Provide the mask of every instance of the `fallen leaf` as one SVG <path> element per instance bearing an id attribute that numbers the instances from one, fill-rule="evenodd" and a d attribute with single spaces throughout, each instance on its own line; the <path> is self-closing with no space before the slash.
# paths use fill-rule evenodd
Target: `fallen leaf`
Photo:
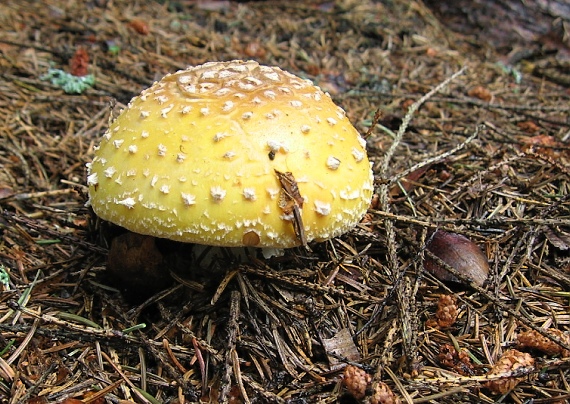
<path id="1" fill-rule="evenodd" d="M 145 36 L 149 34 L 150 33 L 150 29 L 147 23 L 144 21 L 140 19 L 134 19 L 128 24 L 130 28 L 131 28 L 136 32 L 141 35 Z"/>
<path id="2" fill-rule="evenodd" d="M 487 102 L 490 102 L 492 99 L 492 95 L 488 89 L 482 86 L 475 86 L 468 91 L 468 95 L 471 97 L 477 98 Z"/>
<path id="3" fill-rule="evenodd" d="M 322 339 L 323 345 L 327 354 L 330 364 L 333 366 L 341 363 L 341 358 L 350 361 L 358 361 L 360 358 L 360 354 L 354 342 L 351 334 L 348 329 L 344 328 L 331 338 L 327 339 Z"/>
<path id="4" fill-rule="evenodd" d="M 447 264 L 452 267 L 478 285 L 482 286 L 487 278 L 489 271 L 489 266 L 487 258 L 476 244 L 464 236 L 459 234 L 446 232 L 438 230 L 432 234 L 426 245 L 427 249 Z M 424 265 L 426 269 L 440 280 L 445 281 L 459 282 L 461 281 L 430 257 L 426 257 Z"/>
<path id="5" fill-rule="evenodd" d="M 546 237 L 551 244 L 557 248 L 561 250 L 568 250 L 570 247 L 570 233 L 566 232 L 562 230 L 557 226 L 551 226 L 553 227 L 546 226 L 544 232 Z"/>

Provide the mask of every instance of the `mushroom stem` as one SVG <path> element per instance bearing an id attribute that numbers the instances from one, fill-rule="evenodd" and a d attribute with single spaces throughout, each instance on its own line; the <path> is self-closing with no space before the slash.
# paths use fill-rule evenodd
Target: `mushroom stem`
<path id="1" fill-rule="evenodd" d="M 258 251 L 261 250 L 262 256 L 266 259 L 283 256 L 285 251 L 284 249 L 269 247 L 264 247 L 260 249 L 253 247 L 220 247 L 195 244 L 193 247 L 193 254 L 197 263 L 200 267 L 207 268 L 220 259 L 220 257 L 228 257 L 229 255 L 230 260 L 236 263 L 245 263 L 251 261 L 250 257 L 255 257 Z"/>

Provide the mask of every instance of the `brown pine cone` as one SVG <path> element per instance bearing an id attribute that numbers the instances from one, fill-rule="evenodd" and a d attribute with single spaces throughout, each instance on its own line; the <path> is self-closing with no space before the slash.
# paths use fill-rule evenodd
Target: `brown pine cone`
<path id="1" fill-rule="evenodd" d="M 459 311 L 456 302 L 455 296 L 451 295 L 441 295 L 438 302 L 438 307 L 435 315 L 437 320 L 437 323 L 440 328 L 447 328 L 453 325 L 458 317 Z"/>
<path id="2" fill-rule="evenodd" d="M 441 365 L 446 367 L 462 375 L 468 376 L 469 375 L 474 375 L 475 373 L 474 367 L 468 354 L 463 351 L 457 352 L 454 346 L 450 344 L 442 344 L 439 349 L 438 359 Z"/>
<path id="3" fill-rule="evenodd" d="M 503 376 L 503 378 L 489 381 L 484 385 L 494 394 L 504 394 L 513 389 L 525 378 L 523 377 L 515 377 L 534 370 L 534 358 L 527 353 L 524 353 L 514 349 L 505 351 L 489 372 L 487 374 L 488 377 Z"/>
<path id="4" fill-rule="evenodd" d="M 352 365 L 348 365 L 345 369 L 343 379 L 343 384 L 347 390 L 352 396 L 358 400 L 360 400 L 364 398 L 366 394 L 366 390 L 368 386 L 372 381 L 372 377 L 363 370 L 357 367 Z"/>
<path id="5" fill-rule="evenodd" d="M 536 349 L 548 355 L 553 356 L 561 355 L 564 358 L 570 357 L 570 351 L 562 347 L 553 341 L 545 337 L 536 331 L 534 330 L 528 330 L 518 335 L 517 339 L 518 341 L 519 347 L 524 348 Z M 546 331 L 568 345 L 570 345 L 570 336 L 562 331 L 557 329 L 550 329 Z"/>
<path id="6" fill-rule="evenodd" d="M 373 392 L 370 398 L 366 402 L 369 404 L 400 404 L 401 402 L 398 396 L 395 395 L 389 387 L 389 386 L 382 382 L 377 382 L 379 383 L 374 383 L 373 388 Z"/>

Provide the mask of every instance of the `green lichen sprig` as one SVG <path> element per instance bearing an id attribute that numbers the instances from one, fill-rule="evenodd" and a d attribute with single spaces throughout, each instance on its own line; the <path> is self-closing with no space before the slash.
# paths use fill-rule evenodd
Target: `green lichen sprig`
<path id="1" fill-rule="evenodd" d="M 95 77 L 92 73 L 84 76 L 76 76 L 62 70 L 49 67 L 47 74 L 40 76 L 40 80 L 49 80 L 54 85 L 62 89 L 66 94 L 80 94 L 87 89 L 92 87 L 95 82 Z"/>

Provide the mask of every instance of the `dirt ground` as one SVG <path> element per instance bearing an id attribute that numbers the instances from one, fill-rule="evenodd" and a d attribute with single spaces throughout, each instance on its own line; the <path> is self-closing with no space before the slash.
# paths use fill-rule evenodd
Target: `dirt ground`
<path id="1" fill-rule="evenodd" d="M 464 3 L 400 1 L 190 1 L 6 1 L 0 8 L 0 403 L 398 403 L 482 403 L 507 402 L 562 403 L 570 401 L 570 110 L 569 15 L 564 2 L 526 2 L 553 7 L 522 10 L 515 1 L 473 2 L 472 13 Z M 365 137 L 375 176 L 376 194 L 368 214 L 354 230 L 337 239 L 287 251 L 283 257 L 254 257 L 240 265 L 223 249 L 206 265 L 194 247 L 151 238 L 132 245 L 141 271 L 127 274 L 107 259 L 110 242 L 123 231 L 96 219 L 87 207 L 86 165 L 111 119 L 134 96 L 167 73 L 211 60 L 254 59 L 312 80 L 331 95 Z M 538 15 L 537 19 L 513 18 L 520 10 Z"/>

